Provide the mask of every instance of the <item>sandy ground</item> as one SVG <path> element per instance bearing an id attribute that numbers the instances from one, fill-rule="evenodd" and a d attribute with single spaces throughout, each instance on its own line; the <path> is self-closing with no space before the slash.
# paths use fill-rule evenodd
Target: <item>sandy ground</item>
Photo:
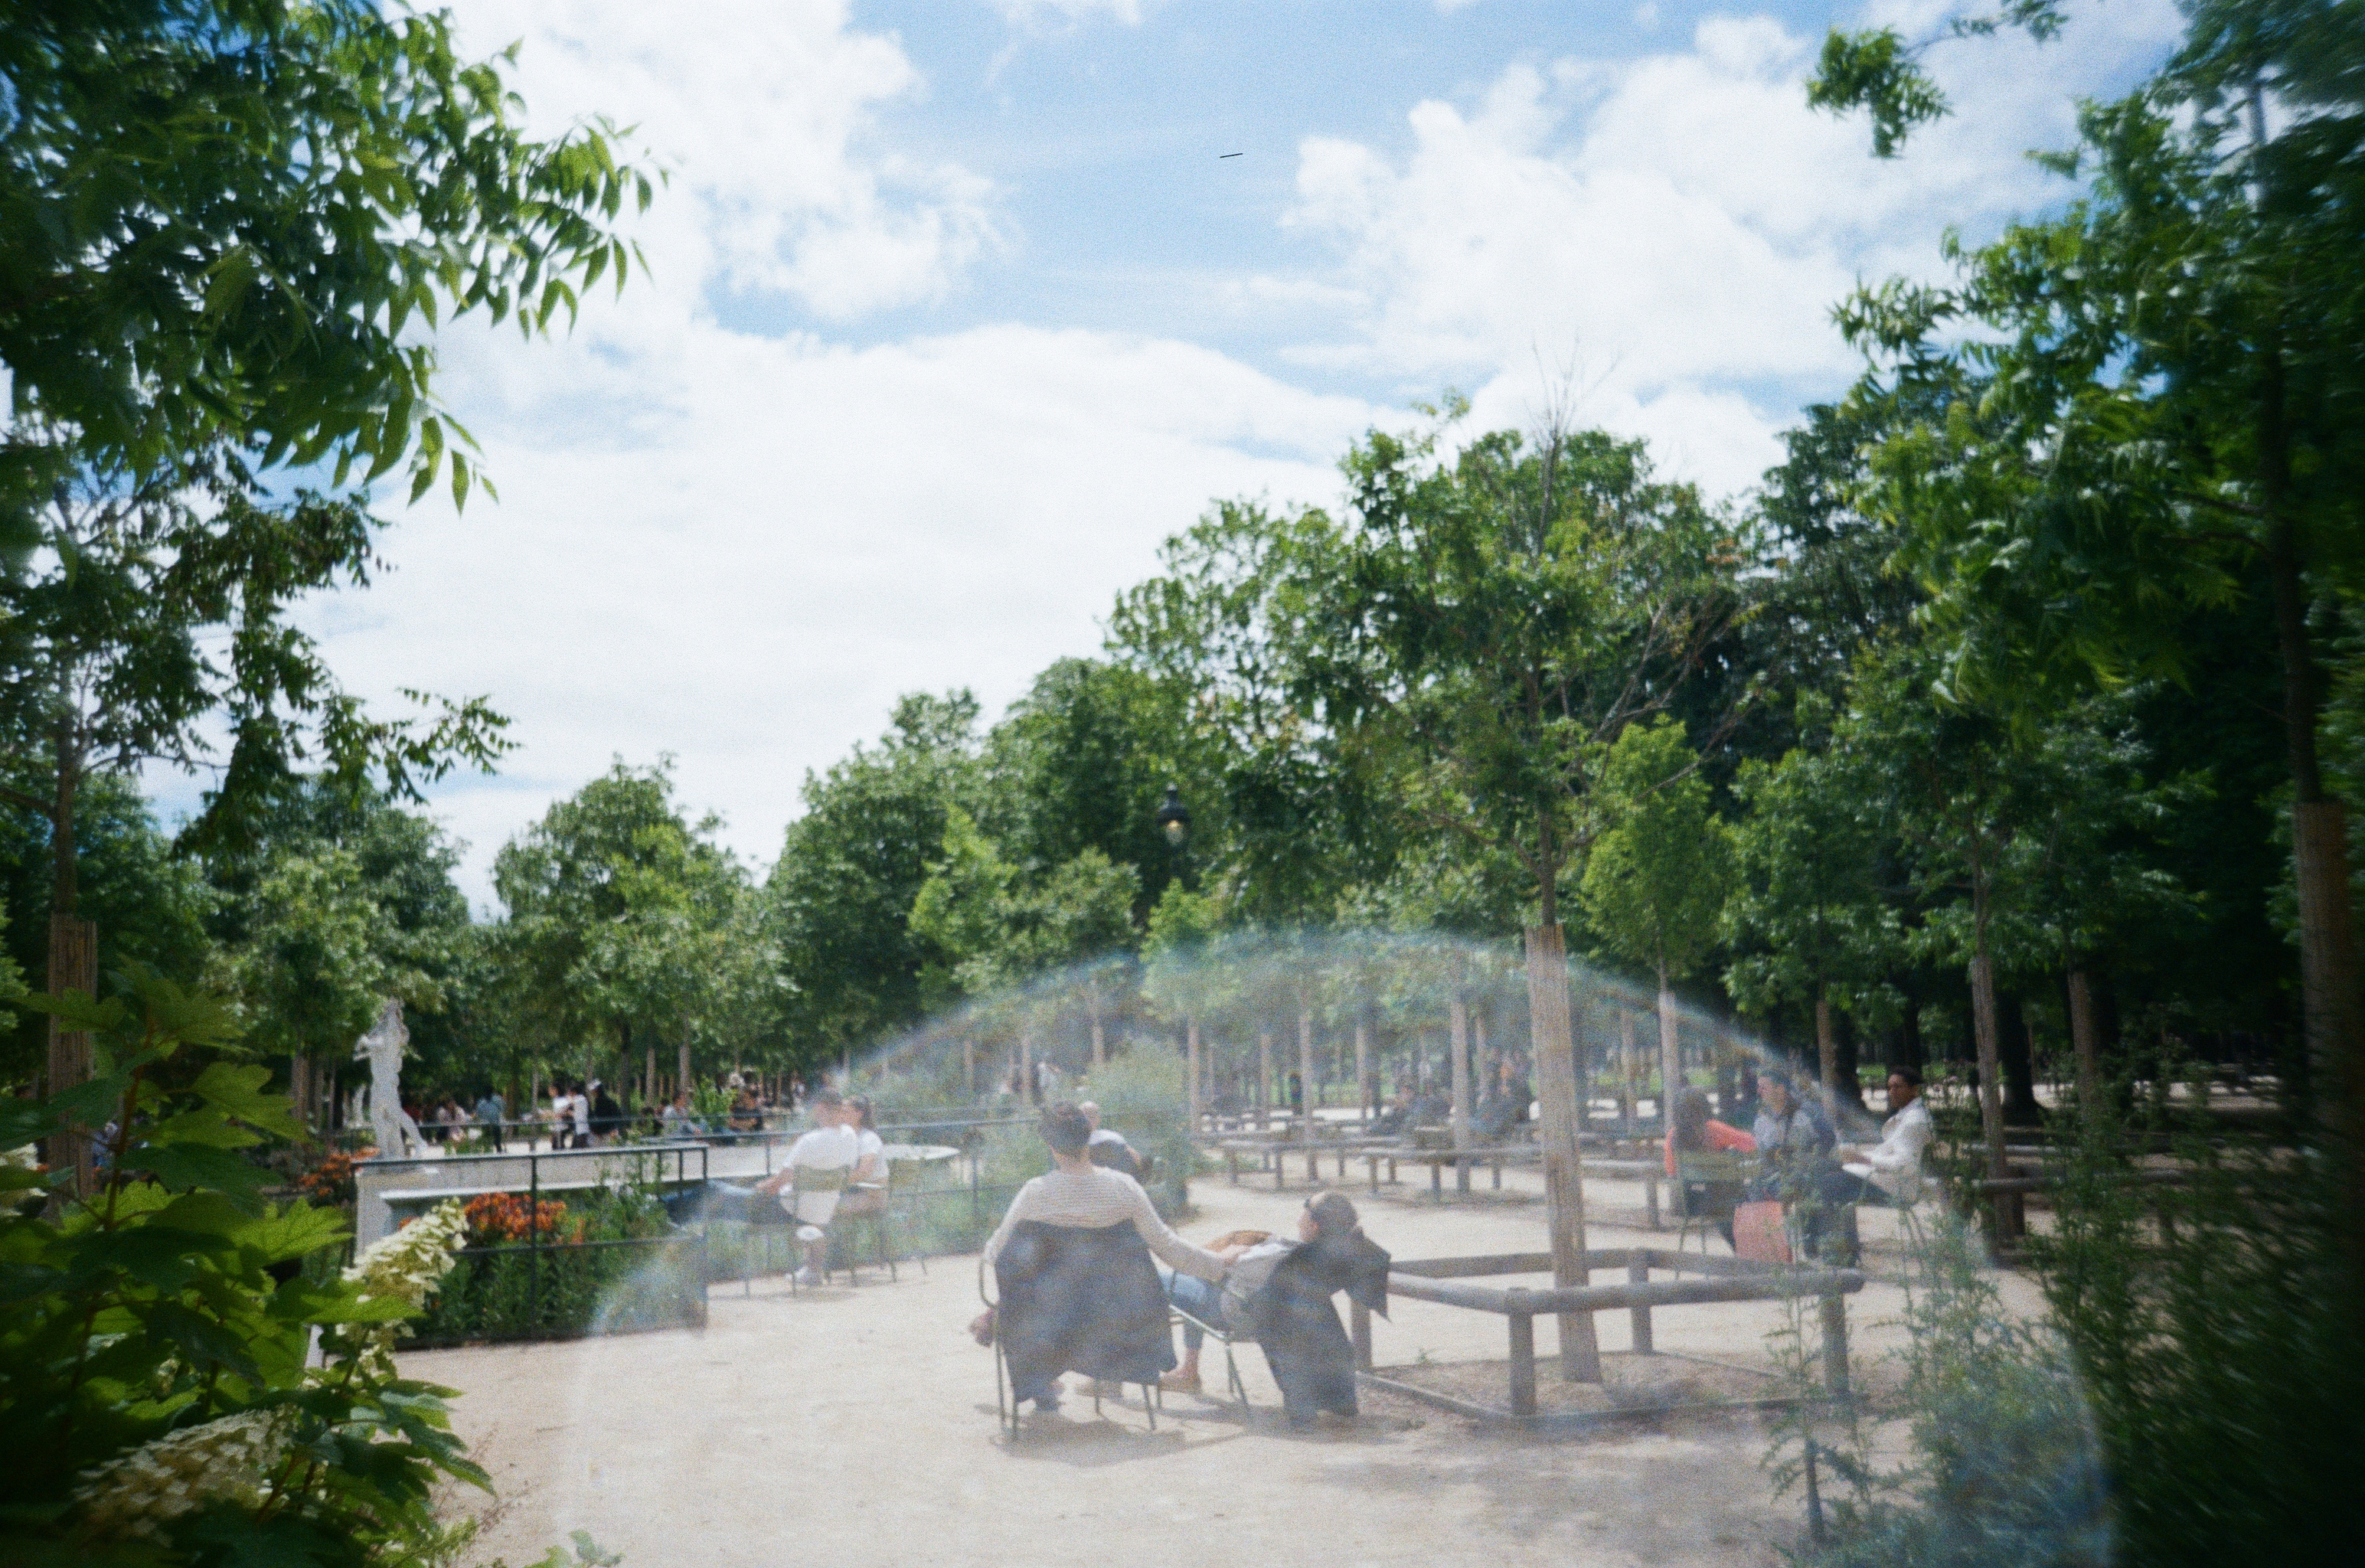
<path id="1" fill-rule="evenodd" d="M 1242 1351 L 1252 1412 L 1205 1397 L 1169 1395 L 1154 1435 L 1136 1397 L 1095 1417 L 1087 1396 L 1005 1441 L 994 1419 L 992 1361 L 961 1329 L 979 1306 L 975 1258 L 947 1258 L 845 1285 L 791 1294 L 779 1279 L 714 1287 L 708 1327 L 568 1343 L 413 1352 L 409 1372 L 460 1389 L 456 1424 L 499 1488 L 497 1504 L 464 1492 L 451 1505 L 482 1517 L 481 1556 L 524 1563 L 578 1529 L 639 1568 L 690 1564 L 1199 1564 L 1286 1554 L 1294 1564 L 1332 1565 L 1426 1562 L 1523 1564 L 1771 1563 L 1796 1525 L 1796 1503 L 1773 1501 L 1759 1466 L 1764 1433 L 1747 1417 L 1694 1418 L 1552 1440 L 1489 1432 L 1427 1407 L 1373 1398 L 1356 1428 L 1306 1437 L 1288 1432 L 1260 1354 Z M 1502 1194 L 1436 1208 L 1415 1193 L 1360 1201 L 1367 1231 L 1401 1259 L 1543 1249 L 1543 1213 L 1531 1174 L 1512 1171 Z M 1497 1360 L 1505 1354 L 1502 1319 L 1402 1300 L 1373 1333 L 1378 1364 Z M 1752 1305 L 1664 1309 L 1654 1316 L 1658 1349 L 1761 1361 L 1778 1310 Z M 1306 1188 L 1231 1187 L 1218 1177 L 1194 1182 L 1192 1238 L 1292 1225 Z M 1875 1284 L 1850 1305 L 1859 1368 L 1893 1342 L 1899 1292 Z M 1596 1224 L 1594 1246 L 1673 1245 L 1673 1235 Z M 1588 1182 L 1597 1212 L 1640 1211 L 1640 1188 Z M 1599 1316 L 1604 1349 L 1626 1348 L 1626 1314 Z M 1877 1248 L 1889 1216 L 1867 1214 L 1865 1236 Z M 1219 1387 L 1221 1349 L 1210 1345 L 1207 1386 Z"/>

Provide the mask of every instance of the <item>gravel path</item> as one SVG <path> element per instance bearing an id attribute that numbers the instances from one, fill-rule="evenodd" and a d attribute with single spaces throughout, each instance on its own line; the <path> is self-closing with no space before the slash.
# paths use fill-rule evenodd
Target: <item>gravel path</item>
<path id="1" fill-rule="evenodd" d="M 1252 1412 L 1207 1398 L 1169 1395 L 1155 1435 L 1136 1401 L 1096 1418 L 1084 1396 L 1008 1443 L 997 1437 L 991 1360 L 961 1330 L 978 1306 L 974 1258 L 948 1258 L 860 1283 L 790 1294 L 782 1280 L 714 1288 L 708 1327 L 561 1344 L 413 1352 L 407 1371 L 463 1390 L 456 1422 L 500 1490 L 498 1504 L 465 1492 L 450 1500 L 484 1519 L 480 1556 L 526 1563 L 578 1528 L 638 1568 L 819 1562 L 839 1568 L 881 1565 L 1196 1564 L 1280 1559 L 1304 1563 L 1770 1564 L 1798 1518 L 1795 1504 L 1774 1504 L 1758 1466 L 1764 1438 L 1745 1418 L 1698 1419 L 1552 1441 L 1490 1433 L 1429 1407 L 1371 1397 L 1357 1428 L 1307 1437 L 1288 1432 L 1259 1353 L 1243 1352 Z M 1357 1193 L 1367 1231 L 1401 1258 L 1542 1249 L 1543 1217 L 1525 1172 L 1512 1172 L 1501 1199 L 1445 1208 Z M 1393 1320 L 1374 1324 L 1378 1363 L 1496 1360 L 1505 1353 L 1499 1318 L 1399 1301 Z M 1722 1306 L 1663 1311 L 1656 1319 L 1660 1349 L 1761 1359 L 1771 1308 Z M 1280 1195 L 1214 1179 L 1194 1182 L 1194 1238 L 1294 1225 L 1304 1190 Z M 1860 1350 L 1876 1354 L 1896 1293 L 1875 1286 L 1851 1306 Z M 1672 1236 L 1596 1226 L 1595 1246 L 1672 1245 Z M 1603 1348 L 1624 1349 L 1625 1316 L 1599 1317 Z M 1210 1346 L 1208 1386 L 1219 1382 L 1221 1349 Z M 1615 1183 L 1601 1183 L 1610 1211 L 1621 1205 Z"/>

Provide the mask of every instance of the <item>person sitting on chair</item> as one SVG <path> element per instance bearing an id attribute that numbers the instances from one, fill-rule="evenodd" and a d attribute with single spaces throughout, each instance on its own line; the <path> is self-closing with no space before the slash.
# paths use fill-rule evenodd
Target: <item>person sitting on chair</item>
<path id="1" fill-rule="evenodd" d="M 1233 1327 L 1227 1304 L 1241 1305 L 1268 1282 L 1274 1267 L 1295 1244 L 1261 1230 L 1238 1230 L 1217 1239 L 1212 1249 L 1242 1249 L 1219 1284 L 1161 1267 L 1159 1271 L 1170 1302 L 1190 1316 L 1182 1326 L 1182 1352 L 1176 1369 L 1160 1376 L 1160 1388 L 1170 1392 L 1202 1392 L 1199 1361 L 1206 1330 L 1228 1331 Z"/>
<path id="2" fill-rule="evenodd" d="M 1922 1074 L 1908 1066 L 1890 1070 L 1886 1085 L 1889 1114 L 1883 1125 L 1881 1141 L 1876 1146 L 1836 1148 L 1833 1154 L 1844 1162 L 1839 1170 L 1824 1172 L 1818 1180 L 1815 1192 L 1821 1202 L 1835 1208 L 1860 1204 L 1909 1207 L 1919 1200 L 1922 1192 L 1923 1155 L 1935 1132 L 1921 1096 Z M 1853 1255 L 1836 1260 L 1844 1264 L 1854 1264 Z"/>
<path id="3" fill-rule="evenodd" d="M 1062 1270 L 1057 1255 L 1061 1240 L 1113 1243 L 1113 1233 L 1128 1226 L 1142 1248 L 1180 1272 L 1218 1282 L 1241 1248 L 1208 1250 L 1182 1239 L 1160 1218 L 1147 1193 L 1130 1175 L 1093 1164 L 1088 1155 L 1092 1126 L 1080 1107 L 1061 1102 L 1046 1110 L 1038 1126 L 1057 1168 L 1024 1184 L 982 1252 L 982 1262 L 1000 1281 L 1003 1306 L 981 1317 L 972 1330 L 991 1344 L 998 1311 L 1016 1318 L 1022 1310 L 1037 1321 L 1002 1324 L 1017 1402 L 1034 1401 L 1038 1413 L 1058 1409 L 1059 1373 L 1071 1365 L 1098 1380 L 1149 1381 L 1173 1364 L 1165 1329 L 1167 1306 L 1154 1269 L 1140 1251 L 1138 1275 L 1114 1248 L 1093 1258 L 1075 1249 L 1093 1272 Z M 1018 1253 L 1022 1240 L 1031 1256 L 1022 1272 L 1005 1265 L 1004 1251 Z M 1111 1259 L 1120 1266 L 1101 1272 Z"/>
<path id="4" fill-rule="evenodd" d="M 1680 1156 L 1716 1152 L 1755 1153 L 1757 1146 L 1753 1135 L 1710 1116 L 1707 1094 L 1698 1088 L 1687 1088 L 1676 1095 L 1675 1114 L 1665 1139 L 1664 1165 L 1668 1177 L 1679 1177 Z M 1730 1248 L 1733 1243 L 1732 1212 L 1741 1195 L 1742 1182 L 1688 1182 L 1680 1198 L 1689 1213 L 1706 1212 L 1712 1216 Z M 1704 1205 L 1698 1209 L 1689 1207 L 1696 1201 Z"/>
<path id="5" fill-rule="evenodd" d="M 1819 1184 L 1836 1166 L 1831 1155 L 1837 1140 L 1829 1122 L 1813 1103 L 1801 1098 L 1789 1076 L 1771 1070 L 1758 1073 L 1760 1109 L 1752 1132 L 1762 1164 L 1761 1174 L 1749 1184 L 1747 1195 L 1754 1200 L 1777 1200 L 1788 1205 L 1806 1252 L 1819 1254 L 1828 1212 L 1819 1194 Z"/>
<path id="6" fill-rule="evenodd" d="M 1269 1280 L 1243 1301 L 1227 1303 L 1227 1320 L 1258 1340 L 1283 1398 L 1285 1417 L 1293 1429 L 1308 1429 L 1321 1417 L 1350 1421 L 1358 1414 L 1354 1349 L 1331 1298 L 1343 1289 L 1353 1302 L 1384 1317 L 1390 1255 L 1363 1235 L 1353 1202 L 1332 1191 L 1308 1200 L 1299 1218 L 1299 1241 L 1274 1262 Z"/>
<path id="7" fill-rule="evenodd" d="M 887 1211 L 890 1173 L 883 1139 L 876 1128 L 873 1103 L 868 1096 L 857 1096 L 846 1102 L 844 1117 L 856 1133 L 857 1141 L 857 1159 L 835 1213 L 837 1218 L 863 1218 L 877 1226 Z M 873 1235 L 883 1243 L 883 1236 L 875 1231 Z"/>
<path id="8" fill-rule="evenodd" d="M 1102 1126 L 1101 1109 L 1095 1102 L 1082 1102 L 1077 1107 L 1085 1116 L 1092 1130 L 1086 1151 L 1087 1157 L 1093 1165 L 1118 1170 L 1140 1182 L 1146 1176 L 1142 1159 L 1121 1134 Z"/>
<path id="9" fill-rule="evenodd" d="M 1407 1132 L 1413 1124 L 1414 1096 L 1410 1084 L 1400 1083 L 1394 1098 L 1374 1119 L 1372 1131 L 1377 1136 L 1395 1137 Z"/>
<path id="10" fill-rule="evenodd" d="M 1496 1081 L 1476 1120 L 1476 1131 L 1489 1140 L 1501 1140 L 1526 1119 L 1534 1098 L 1532 1088 L 1518 1071 L 1515 1060 L 1507 1055 L 1500 1062 Z"/>
<path id="11" fill-rule="evenodd" d="M 826 1260 L 826 1229 L 835 1217 L 844 1182 L 840 1175 L 834 1184 L 813 1183 L 806 1190 L 783 1192 L 799 1181 L 799 1170 L 819 1173 L 847 1172 L 858 1163 L 860 1143 L 837 1090 L 825 1086 L 813 1092 L 809 1103 L 814 1126 L 791 1144 L 780 1170 L 754 1190 L 778 1198 L 797 1226 L 797 1238 L 802 1245 L 802 1263 L 796 1275 L 797 1284 L 819 1283 L 819 1265 Z"/>

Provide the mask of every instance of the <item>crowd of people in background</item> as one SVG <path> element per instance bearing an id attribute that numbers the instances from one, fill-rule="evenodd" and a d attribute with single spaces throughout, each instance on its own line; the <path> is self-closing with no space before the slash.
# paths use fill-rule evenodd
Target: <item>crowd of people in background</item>
<path id="1" fill-rule="evenodd" d="M 782 1128 L 806 1098 L 801 1078 L 792 1075 L 766 1081 L 734 1071 L 716 1085 L 725 1103 L 720 1114 L 699 1114 L 688 1087 L 629 1111 L 611 1086 L 599 1078 L 553 1079 L 545 1093 L 513 1111 L 507 1094 L 488 1084 L 470 1103 L 449 1092 L 432 1103 L 406 1104 L 405 1109 L 431 1143 L 452 1152 L 505 1153 L 515 1141 L 530 1150 L 590 1148 L 639 1137 L 693 1139 L 754 1135 Z"/>

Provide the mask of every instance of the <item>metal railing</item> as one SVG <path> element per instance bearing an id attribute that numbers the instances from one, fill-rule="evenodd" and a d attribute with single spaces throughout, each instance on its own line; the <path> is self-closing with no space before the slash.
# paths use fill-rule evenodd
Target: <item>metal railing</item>
<path id="1" fill-rule="evenodd" d="M 524 1251 L 529 1254 L 528 1323 L 539 1322 L 543 1252 L 561 1249 L 544 1245 L 541 1202 L 543 1161 L 555 1159 L 579 1163 L 588 1155 L 640 1160 L 656 1156 L 657 1175 L 633 1179 L 633 1185 L 658 1186 L 665 1184 L 664 1159 L 668 1153 L 675 1158 L 674 1185 L 687 1187 L 687 1160 L 694 1152 L 701 1165 L 697 1183 L 702 1186 L 711 1182 L 709 1150 L 703 1144 L 680 1143 L 610 1146 L 606 1149 L 539 1151 L 430 1157 L 375 1158 L 365 1163 L 372 1172 L 432 1166 L 443 1170 L 468 1162 L 524 1160 L 528 1166 L 528 1242 L 522 1246 L 460 1249 L 454 1257 Z M 613 1247 L 677 1245 L 683 1238 L 675 1236 L 564 1243 L 565 1249 Z M 400 1201 L 402 1189 L 377 1194 L 381 1202 Z M 483 1188 L 487 1194 L 517 1191 L 512 1186 Z"/>

